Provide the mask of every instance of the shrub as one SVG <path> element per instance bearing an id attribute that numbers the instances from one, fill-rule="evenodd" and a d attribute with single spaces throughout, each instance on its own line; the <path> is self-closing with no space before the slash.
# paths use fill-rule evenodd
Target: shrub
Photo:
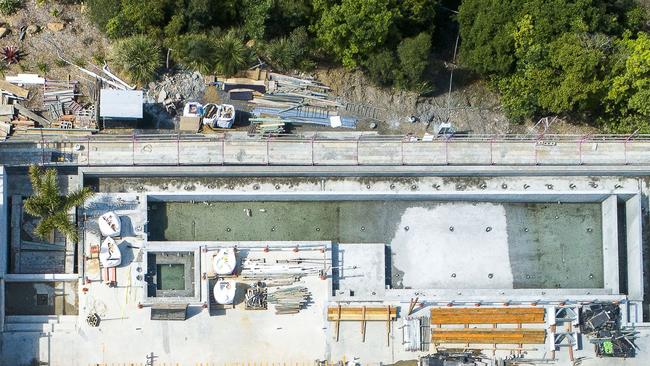
<path id="1" fill-rule="evenodd" d="M 383 86 L 391 86 L 395 77 L 395 71 L 396 61 L 394 53 L 389 50 L 384 50 L 370 56 L 365 62 L 364 65 L 371 79 L 376 83 Z"/>
<path id="2" fill-rule="evenodd" d="M 400 66 L 396 81 L 398 87 L 414 89 L 421 84 L 425 70 L 429 67 L 430 60 L 431 38 L 429 34 L 423 32 L 415 37 L 404 39 L 398 46 L 397 50 Z"/>
<path id="3" fill-rule="evenodd" d="M 309 42 L 309 37 L 304 27 L 300 27 L 292 31 L 289 37 L 283 37 L 275 39 L 264 46 L 262 53 L 265 59 L 272 65 L 280 70 L 285 71 L 292 69 L 308 69 L 314 65 L 308 58 Z"/>
<path id="4" fill-rule="evenodd" d="M 216 71 L 227 76 L 233 75 L 240 70 L 247 67 L 251 56 L 250 50 L 245 46 L 242 38 L 236 31 L 232 30 L 216 41 L 215 58 L 215 65 Z"/>
<path id="5" fill-rule="evenodd" d="M 0 14 L 5 15 L 11 15 L 15 13 L 22 5 L 22 1 L 20 0 L 0 0 Z"/>
<path id="6" fill-rule="evenodd" d="M 121 0 L 86 0 L 86 4 L 88 7 L 88 15 L 91 21 L 98 25 L 99 28 L 103 31 L 107 31 L 107 23 L 120 12 L 121 4 Z"/>
<path id="7" fill-rule="evenodd" d="M 132 81 L 143 84 L 154 79 L 158 70 L 162 66 L 161 49 L 158 43 L 153 39 L 144 35 L 136 35 L 119 41 L 114 44 L 112 50 L 112 57 L 117 66 L 127 74 Z"/>
<path id="8" fill-rule="evenodd" d="M 181 64 L 205 74 L 213 72 L 215 68 L 215 63 L 217 48 L 214 40 L 206 35 L 202 34 L 187 34 L 181 36 L 175 43 L 173 49 L 174 54 Z"/>

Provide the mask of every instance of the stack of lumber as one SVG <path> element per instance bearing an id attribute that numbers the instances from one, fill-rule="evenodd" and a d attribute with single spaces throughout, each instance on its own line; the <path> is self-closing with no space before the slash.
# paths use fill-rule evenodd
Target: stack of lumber
<path id="1" fill-rule="evenodd" d="M 380 321 L 395 320 L 397 316 L 397 307 L 373 306 L 345 307 L 339 306 L 329 306 L 327 315 L 328 321 Z"/>
<path id="2" fill-rule="evenodd" d="M 365 342 L 366 328 L 366 321 L 386 321 L 387 346 L 390 341 L 390 322 L 397 318 L 397 308 L 389 306 L 372 306 L 350 307 L 343 307 L 340 305 L 328 307 L 327 320 L 335 322 L 335 330 L 336 340 L 339 340 L 340 321 L 361 321 L 361 327 L 362 341 Z"/>
<path id="3" fill-rule="evenodd" d="M 277 314 L 291 314 L 298 313 L 300 309 L 305 307 L 309 301 L 311 295 L 308 289 L 303 286 L 297 286 L 279 290 L 272 293 L 268 294 L 267 298 L 268 302 L 274 304 L 275 312 Z"/>
<path id="4" fill-rule="evenodd" d="M 432 342 L 437 343 L 449 343 L 492 344 L 544 344 L 545 340 L 545 329 L 513 329 L 491 328 L 461 328 L 457 329 L 447 328 L 437 328 L 432 331 Z"/>
<path id="5" fill-rule="evenodd" d="M 441 325 L 448 324 L 540 324 L 544 323 L 545 308 L 519 308 L 515 307 L 501 308 L 493 308 L 482 307 L 478 308 L 431 308 L 431 324 L 437 324 Z"/>
<path id="6" fill-rule="evenodd" d="M 522 328 L 522 324 L 544 324 L 545 308 L 522 308 L 431 308 L 430 324 L 438 326 L 431 331 L 433 343 L 494 344 L 544 344 L 546 333 L 544 329 L 534 328 Z M 491 325 L 493 328 L 481 327 L 469 328 L 469 325 L 480 325 L 478 324 Z M 464 328 L 443 328 L 444 325 L 464 325 Z"/>

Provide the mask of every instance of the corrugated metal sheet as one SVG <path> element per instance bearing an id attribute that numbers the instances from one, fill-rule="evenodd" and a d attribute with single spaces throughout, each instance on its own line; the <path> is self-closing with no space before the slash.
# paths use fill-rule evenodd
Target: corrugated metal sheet
<path id="1" fill-rule="evenodd" d="M 128 90 L 102 89 L 100 92 L 100 117 L 105 118 L 140 119 L 143 117 L 143 92 L 140 90 Z"/>

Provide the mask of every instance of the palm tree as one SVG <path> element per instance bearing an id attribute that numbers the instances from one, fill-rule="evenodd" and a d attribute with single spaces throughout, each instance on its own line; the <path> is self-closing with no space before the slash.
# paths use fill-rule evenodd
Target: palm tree
<path id="1" fill-rule="evenodd" d="M 65 195 L 61 195 L 59 189 L 57 182 L 57 173 L 56 169 L 52 168 L 44 170 L 35 165 L 31 165 L 29 169 L 29 175 L 34 193 L 24 203 L 24 208 L 27 213 L 33 216 L 42 218 L 35 229 L 35 234 L 44 239 L 53 231 L 57 230 L 76 243 L 78 239 L 78 234 L 75 223 L 71 221 L 67 211 L 73 208 L 81 205 L 94 194 L 90 188 L 85 187 Z"/>

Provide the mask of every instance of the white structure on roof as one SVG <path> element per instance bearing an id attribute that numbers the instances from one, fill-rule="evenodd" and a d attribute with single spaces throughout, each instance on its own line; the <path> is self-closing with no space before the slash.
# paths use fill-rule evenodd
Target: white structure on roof
<path id="1" fill-rule="evenodd" d="M 139 119 L 143 118 L 143 94 L 142 90 L 128 90 L 102 89 L 100 92 L 100 118 L 121 119 Z"/>

